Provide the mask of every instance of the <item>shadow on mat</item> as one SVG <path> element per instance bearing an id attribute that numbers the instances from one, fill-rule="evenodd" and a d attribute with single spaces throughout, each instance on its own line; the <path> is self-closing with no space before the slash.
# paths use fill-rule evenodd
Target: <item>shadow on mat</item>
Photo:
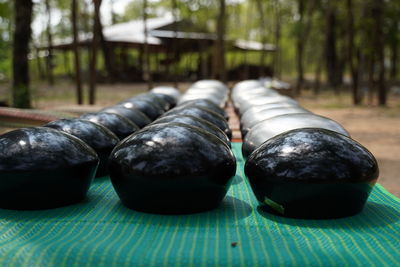
<path id="1" fill-rule="evenodd" d="M 235 175 L 235 176 L 232 181 L 231 185 L 235 185 L 239 184 L 243 182 L 243 178 L 239 175 Z"/>
<path id="2" fill-rule="evenodd" d="M 278 223 L 307 228 L 318 228 L 351 230 L 375 228 L 381 228 L 394 223 L 400 220 L 400 212 L 391 206 L 379 203 L 369 201 L 366 204 L 362 212 L 356 215 L 339 219 L 321 220 L 292 219 L 279 216 L 268 213 L 259 207 L 257 209 L 258 213 L 263 217 Z"/>
<path id="3" fill-rule="evenodd" d="M 122 213 L 127 213 L 131 216 L 139 217 L 140 224 L 158 225 L 161 226 L 168 223 L 169 226 L 179 225 L 183 227 L 212 228 L 226 224 L 233 224 L 236 222 L 246 218 L 252 213 L 252 207 L 246 202 L 231 196 L 226 196 L 220 205 L 215 209 L 208 211 L 198 213 L 177 215 L 177 214 L 170 215 L 166 214 L 153 214 L 140 212 L 128 209 L 120 201 L 117 205 L 121 210 Z M 129 221 L 129 215 L 125 220 Z M 131 223 L 136 223 L 135 221 Z"/>
<path id="4" fill-rule="evenodd" d="M 217 208 L 209 211 L 199 213 L 180 215 L 161 215 L 138 212 L 127 208 L 120 202 L 114 191 L 105 190 L 104 192 L 100 190 L 96 190 L 89 193 L 89 196 L 82 202 L 72 205 L 53 209 L 39 210 L 12 210 L 0 209 L 0 220 L 7 220 L 16 223 L 92 223 L 100 222 L 98 218 L 103 218 L 101 222 L 108 223 L 128 223 L 133 224 L 137 223 L 144 224 L 159 224 L 168 221 L 168 223 L 173 225 L 174 223 L 181 224 L 183 220 L 186 226 L 206 227 L 207 223 L 209 227 L 215 227 L 217 220 L 219 224 L 232 223 L 243 219 L 247 217 L 251 214 L 252 210 L 251 206 L 246 202 L 230 196 L 226 196 L 225 198 Z"/>

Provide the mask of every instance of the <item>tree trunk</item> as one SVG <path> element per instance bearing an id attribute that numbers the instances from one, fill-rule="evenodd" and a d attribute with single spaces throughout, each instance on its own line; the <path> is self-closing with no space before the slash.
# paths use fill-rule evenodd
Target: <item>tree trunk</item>
<path id="1" fill-rule="evenodd" d="M 384 6 L 384 0 L 375 0 L 374 5 L 373 12 L 373 16 L 375 19 L 376 34 L 375 35 L 376 39 L 375 40 L 375 50 L 377 54 L 377 63 L 378 75 L 377 80 L 378 98 L 378 102 L 380 106 L 385 106 L 387 101 L 387 97 L 385 81 L 384 49 L 385 45 L 384 40 L 384 29 L 383 31 L 384 24 L 383 20 Z"/>
<path id="2" fill-rule="evenodd" d="M 392 23 L 394 23 L 393 27 L 395 30 L 394 29 L 394 34 L 390 37 L 393 38 L 393 39 L 390 44 L 390 64 L 391 62 L 390 71 L 390 78 L 392 81 L 393 83 L 396 79 L 397 75 L 397 71 L 398 51 L 398 46 L 399 40 L 397 34 L 398 34 L 397 29 L 400 27 L 399 22 L 396 17 L 396 20 Z"/>
<path id="3" fill-rule="evenodd" d="M 251 26 L 252 10 L 251 1 L 248 1 L 247 3 L 246 18 L 245 25 L 246 29 L 245 27 L 246 36 L 245 34 L 245 40 L 250 40 L 250 32 Z M 245 50 L 244 49 L 243 54 L 244 69 L 243 76 L 239 78 L 243 80 L 245 79 L 249 79 L 249 71 L 248 54 L 247 50 Z"/>
<path id="4" fill-rule="evenodd" d="M 298 9 L 299 19 L 298 23 L 299 25 L 298 34 L 296 42 L 297 62 L 297 80 L 296 91 L 295 93 L 298 97 L 301 93 L 301 91 L 303 86 L 304 78 L 303 61 L 304 39 L 303 33 L 304 31 L 304 0 L 298 0 Z"/>
<path id="5" fill-rule="evenodd" d="M 215 48 L 213 75 L 215 79 L 219 79 L 223 81 L 224 82 L 226 82 L 225 63 L 225 46 L 224 48 L 225 42 L 225 29 L 226 11 L 226 7 L 225 0 L 219 0 L 219 12 L 217 20 L 217 39 L 215 43 Z"/>
<path id="6" fill-rule="evenodd" d="M 28 61 L 29 45 L 31 37 L 31 31 L 32 9 L 33 5 L 32 0 L 15 0 L 15 26 L 13 44 L 13 94 L 12 92 L 13 100 L 13 106 L 19 108 L 31 108 L 31 100 L 29 84 L 29 65 Z"/>
<path id="7" fill-rule="evenodd" d="M 51 28 L 51 11 L 50 0 L 45 0 L 46 11 L 48 16 L 47 27 L 46 31 L 48 48 L 47 63 L 47 72 L 50 86 L 54 85 L 53 66 L 53 46 Z"/>
<path id="8" fill-rule="evenodd" d="M 336 10 L 332 7 L 332 3 L 328 3 L 327 17 L 326 34 L 326 46 L 325 50 L 326 64 L 328 83 L 336 92 L 339 84 L 337 79 L 338 75 L 338 58 L 336 48 L 336 39 L 337 41 L 336 34 Z"/>
<path id="9" fill-rule="evenodd" d="M 261 77 L 265 75 L 265 59 L 266 55 L 265 46 L 267 41 L 266 40 L 266 31 L 267 27 L 265 18 L 264 13 L 264 11 L 263 0 L 257 0 L 256 3 L 257 3 L 257 7 L 260 19 L 260 24 L 261 42 L 263 47 L 262 48 L 260 58 L 260 72 L 259 74 Z"/>
<path id="10" fill-rule="evenodd" d="M 281 28 L 281 18 L 279 2 L 280 1 L 276 0 L 274 1 L 275 13 L 275 32 L 274 30 L 275 38 L 275 51 L 273 59 L 273 75 L 279 79 L 280 79 L 281 75 L 281 70 L 280 65 L 281 67 L 280 58 L 280 48 Z"/>
<path id="11" fill-rule="evenodd" d="M 147 0 L 143 0 L 143 26 L 144 26 L 143 30 L 144 38 L 143 49 L 144 57 L 143 72 L 144 80 L 147 81 L 148 89 L 148 90 L 152 90 L 153 84 L 152 77 L 150 67 L 150 55 L 149 50 L 147 37 L 148 33 L 147 24 Z"/>
<path id="12" fill-rule="evenodd" d="M 318 60 L 316 66 L 315 73 L 314 90 L 314 94 L 315 96 L 319 95 L 321 84 L 321 76 L 322 64 L 322 60 Z M 319 54 L 323 54 L 320 50 Z M 322 59 L 322 56 L 321 57 Z"/>
<path id="13" fill-rule="evenodd" d="M 174 63 L 173 80 L 173 84 L 175 88 L 178 88 L 179 84 L 178 86 L 177 76 L 178 74 L 179 54 L 178 41 L 177 37 L 178 31 L 177 25 L 178 21 L 177 12 L 178 9 L 176 0 L 171 0 L 172 8 L 172 12 L 174 20 L 173 28 L 174 34 L 173 43 Z"/>
<path id="14" fill-rule="evenodd" d="M 347 0 L 347 4 L 348 32 L 348 60 L 351 76 L 351 83 L 353 103 L 354 105 L 358 105 L 362 102 L 359 95 L 358 80 L 359 75 L 358 71 L 358 67 L 356 67 L 354 60 L 354 21 L 353 8 L 353 4 L 352 0 Z"/>
<path id="15" fill-rule="evenodd" d="M 77 0 L 72 0 L 71 10 L 72 14 L 71 18 L 72 22 L 73 38 L 74 63 L 75 69 L 75 80 L 76 86 L 77 104 L 79 105 L 83 104 L 83 99 L 82 88 L 80 60 L 79 43 L 77 20 L 77 16 L 78 10 Z"/>
<path id="16" fill-rule="evenodd" d="M 96 29 L 98 38 L 100 43 L 103 55 L 105 65 L 109 81 L 114 82 L 116 74 L 114 70 L 113 58 L 112 53 L 112 47 L 111 45 L 107 43 L 103 34 L 103 28 L 101 20 L 100 12 L 100 8 L 102 3 L 102 0 L 95 0 L 93 1 L 94 5 L 94 12 L 95 24 L 97 24 L 97 26 L 93 29 Z"/>
<path id="17" fill-rule="evenodd" d="M 96 91 L 97 75 L 97 67 L 96 69 L 97 63 L 97 50 L 100 39 L 99 32 L 100 34 L 100 17 L 99 19 L 100 13 L 99 15 L 100 11 L 101 0 L 93 0 L 94 8 L 94 15 L 93 32 L 93 36 L 91 44 L 90 69 L 89 92 L 89 104 L 94 106 L 95 102 Z"/>
<path id="18" fill-rule="evenodd" d="M 373 104 L 373 100 L 375 89 L 375 81 L 374 77 L 375 67 L 375 60 L 373 55 L 369 55 L 368 60 L 368 104 L 371 105 Z"/>

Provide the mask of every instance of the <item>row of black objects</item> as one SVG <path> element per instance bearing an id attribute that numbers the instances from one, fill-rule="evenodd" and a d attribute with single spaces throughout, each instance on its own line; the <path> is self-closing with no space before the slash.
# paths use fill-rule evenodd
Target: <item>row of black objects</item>
<path id="1" fill-rule="evenodd" d="M 245 160 L 245 173 L 260 204 L 261 210 L 281 216 L 308 219 L 329 219 L 350 216 L 358 213 L 362 210 L 377 179 L 379 171 L 376 159 L 366 148 L 351 138 L 347 131 L 339 124 L 331 119 L 316 115 L 301 107 L 298 102 L 281 94 L 257 80 L 249 80 L 238 83 L 233 89 L 232 96 L 236 108 L 241 117 L 241 128 L 244 139 L 242 150 Z"/>
<path id="2" fill-rule="evenodd" d="M 134 97 L 95 113 L 84 114 L 80 118 L 56 120 L 41 127 L 24 128 L 12 131 L 0 136 L 0 208 L 17 209 L 35 209 L 52 208 L 78 202 L 84 199 L 94 177 L 100 177 L 108 174 L 108 159 L 113 148 L 124 138 L 150 123 L 159 116 L 176 104 L 180 94 L 178 90 L 170 87 L 153 88 L 152 92 Z"/>
<path id="3" fill-rule="evenodd" d="M 213 80 L 204 80 L 195 83 L 181 98 L 177 106 L 164 114 L 158 119 L 124 140 L 116 146 L 111 155 L 109 167 L 111 180 L 115 189 L 123 204 L 129 208 L 140 211 L 165 214 L 177 214 L 198 212 L 214 208 L 220 203 L 225 196 L 236 170 L 236 160 L 230 148 L 230 140 L 231 132 L 225 118 L 226 115 L 222 107 L 226 102 L 228 89 L 221 83 Z M 216 96 L 227 95 L 224 97 L 214 97 Z M 203 89 L 205 93 L 201 95 Z"/>

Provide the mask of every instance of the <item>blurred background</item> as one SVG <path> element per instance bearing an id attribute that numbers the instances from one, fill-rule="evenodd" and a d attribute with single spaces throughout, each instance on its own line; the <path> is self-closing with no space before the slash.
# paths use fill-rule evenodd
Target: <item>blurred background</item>
<path id="1" fill-rule="evenodd" d="M 317 113 L 337 120 L 359 141 L 377 155 L 381 168 L 381 182 L 395 194 L 400 195 L 400 187 L 397 176 L 400 171 L 400 162 L 397 155 L 400 150 L 400 83 L 399 79 L 400 1 L 394 0 L 130 0 L 0 0 L 0 106 L 33 109 L 43 111 L 76 113 L 98 109 L 134 95 L 160 84 L 173 85 L 183 91 L 193 82 L 200 79 L 219 79 L 231 85 L 240 80 L 273 77 L 289 83 L 284 89 L 305 107 Z M 28 121 L 14 121 L 0 112 L 0 133 L 22 126 Z"/>

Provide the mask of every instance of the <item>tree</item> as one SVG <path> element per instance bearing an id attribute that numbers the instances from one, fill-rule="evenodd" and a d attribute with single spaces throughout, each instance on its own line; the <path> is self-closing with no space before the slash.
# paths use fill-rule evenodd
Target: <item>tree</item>
<path id="1" fill-rule="evenodd" d="M 361 103 L 361 99 L 359 94 L 358 83 L 359 76 L 358 71 L 358 66 L 356 66 L 355 59 L 354 60 L 355 55 L 354 50 L 354 40 L 355 36 L 354 29 L 354 22 L 353 1 L 351 0 L 347 0 L 347 8 L 348 26 L 347 24 L 348 32 L 348 60 L 350 71 L 351 77 L 352 95 L 353 103 L 354 105 L 358 105 Z"/>
<path id="2" fill-rule="evenodd" d="M 172 12 L 174 20 L 173 29 L 174 34 L 173 43 L 174 63 L 174 68 L 173 83 L 175 88 L 178 88 L 178 79 L 177 81 L 179 56 L 178 51 L 179 50 L 178 45 L 178 41 L 177 37 L 178 33 L 177 25 L 178 21 L 178 16 L 177 14 L 178 10 L 177 1 L 175 0 L 171 0 L 171 4 Z"/>
<path id="3" fill-rule="evenodd" d="M 116 75 L 113 65 L 112 54 L 112 46 L 107 43 L 103 34 L 103 28 L 101 20 L 100 12 L 100 8 L 102 1 L 103 0 L 94 0 L 94 16 L 95 20 L 94 24 L 97 26 L 94 28 L 97 32 L 97 35 L 100 43 L 103 54 L 104 61 L 107 72 L 108 77 L 111 82 L 113 82 Z"/>
<path id="4" fill-rule="evenodd" d="M 267 42 L 267 32 L 266 34 L 267 25 L 264 13 L 264 9 L 263 0 L 257 0 L 256 2 L 259 15 L 260 22 L 261 42 L 263 47 L 262 47 L 260 59 L 260 68 L 261 66 L 260 73 L 261 71 L 260 76 L 264 76 L 265 74 L 265 59 L 266 55 L 265 46 Z"/>
<path id="5" fill-rule="evenodd" d="M 375 29 L 374 48 L 375 52 L 376 50 L 377 59 L 378 79 L 377 77 L 378 95 L 378 102 L 380 106 L 385 106 L 387 101 L 387 97 L 385 79 L 385 67 L 384 60 L 385 62 L 384 47 L 384 27 L 383 22 L 384 4 L 385 6 L 384 0 L 374 0 L 372 11 L 373 18 L 375 19 Z"/>
<path id="6" fill-rule="evenodd" d="M 304 80 L 304 52 L 311 28 L 312 24 L 312 18 L 317 0 L 312 0 L 308 1 L 302 0 L 298 0 L 298 14 L 299 18 L 297 24 L 296 48 L 297 58 L 297 73 L 298 73 L 296 89 L 296 95 L 300 95 L 303 86 Z M 308 3 L 308 5 L 305 4 Z"/>
<path id="7" fill-rule="evenodd" d="M 78 9 L 77 0 L 72 0 L 71 5 L 71 19 L 72 23 L 73 41 L 74 58 L 75 72 L 76 93 L 77 97 L 77 102 L 79 105 L 83 104 L 83 98 L 82 89 L 80 60 L 79 45 L 78 33 L 77 18 Z"/>
<path id="8" fill-rule="evenodd" d="M 338 63 L 339 65 L 338 59 L 336 45 L 337 47 L 337 33 L 336 35 L 337 20 L 335 3 L 332 3 L 332 1 L 328 1 L 327 6 L 328 4 L 326 15 L 327 22 L 326 23 L 326 45 L 325 49 L 326 67 L 327 72 L 328 84 L 333 87 L 336 92 L 338 85 Z"/>
<path id="9" fill-rule="evenodd" d="M 100 17 L 99 19 L 100 13 L 100 8 L 102 0 L 93 0 L 94 8 L 94 12 L 93 35 L 91 45 L 90 67 L 89 89 L 89 104 L 91 105 L 95 104 L 96 85 L 97 79 L 97 72 L 96 68 L 97 62 L 97 52 L 98 44 L 100 41 L 100 36 L 99 34 L 101 30 Z"/>
<path id="10" fill-rule="evenodd" d="M 51 23 L 51 11 L 50 0 L 45 0 L 45 4 L 47 16 L 48 18 L 46 31 L 47 39 L 48 50 L 47 63 L 47 71 L 49 82 L 50 85 L 54 85 L 53 66 L 53 44 L 52 40 Z"/>
<path id="11" fill-rule="evenodd" d="M 32 0 L 15 0 L 15 26 L 13 42 L 13 106 L 20 108 L 31 108 L 31 101 L 29 79 L 29 67 L 28 62 L 29 44 L 31 37 L 31 30 L 32 10 L 33 4 Z"/>
<path id="12" fill-rule="evenodd" d="M 150 56 L 148 42 L 147 37 L 148 39 L 147 19 L 147 7 L 148 5 L 147 0 L 143 0 L 143 22 L 144 30 L 143 28 L 144 40 L 143 49 L 144 59 L 143 70 L 144 80 L 147 81 L 148 89 L 149 90 L 151 90 L 153 86 L 152 77 L 150 67 Z"/>
<path id="13" fill-rule="evenodd" d="M 275 77 L 280 78 L 281 76 L 281 67 L 280 56 L 281 50 L 280 52 L 281 31 L 281 20 L 282 22 L 281 15 L 281 9 L 279 0 L 274 0 L 273 3 L 275 19 L 274 26 L 274 31 L 275 51 L 273 59 L 273 72 Z"/>
<path id="14" fill-rule="evenodd" d="M 225 82 L 226 81 L 225 64 L 225 50 L 224 46 L 225 40 L 225 33 L 226 7 L 225 0 L 219 0 L 219 13 L 217 19 L 217 38 L 215 44 L 214 53 L 213 75 L 215 79 L 219 79 Z"/>

